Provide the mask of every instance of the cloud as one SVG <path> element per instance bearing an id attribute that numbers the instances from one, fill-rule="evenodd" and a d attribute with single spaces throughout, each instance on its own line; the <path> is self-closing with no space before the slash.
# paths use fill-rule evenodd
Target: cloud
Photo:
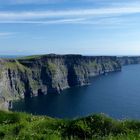
<path id="1" fill-rule="evenodd" d="M 54 24 L 69 23 L 76 23 L 87 20 L 84 18 L 75 18 L 73 19 L 59 19 L 55 20 L 41 21 L 35 21 L 27 20 L 29 21 L 21 20 L 15 21 L 11 20 L 5 21 L 0 21 L 0 23 L 5 23 L 16 24 L 14 23 L 19 24 Z"/>
<path id="2" fill-rule="evenodd" d="M 15 12 L 5 11 L 0 11 L 0 23 L 12 23 L 35 24 L 53 24 L 76 23 L 82 24 L 83 23 L 85 24 L 94 23 L 92 24 L 97 23 L 104 20 L 107 21 L 108 19 L 115 18 L 119 20 L 120 17 L 123 16 L 134 14 L 140 14 L 140 6 L 138 5 L 128 6 L 119 7 L 107 8 L 89 9 L 80 9 L 68 10 L 44 11 L 26 11 L 18 12 L 20 11 Z"/>
<path id="3" fill-rule="evenodd" d="M 1 39 L 9 38 L 10 36 L 10 38 L 14 36 L 15 33 L 13 32 L 0 32 L 0 39 Z"/>
<path id="4" fill-rule="evenodd" d="M 36 11 L 20 12 L 0 12 L 0 19 L 16 19 L 14 20 L 23 19 L 37 19 L 41 18 L 58 17 L 65 17 L 72 16 L 70 17 L 85 16 L 95 16 L 112 15 L 122 15 L 127 14 L 140 13 L 140 7 L 138 6 L 134 6 L 136 7 L 127 7 L 107 8 L 91 9 L 84 9 L 72 10 L 56 11 Z"/>
<path id="5" fill-rule="evenodd" d="M 9 32 L 0 32 L 0 37 L 10 36 L 14 34 L 15 33 Z"/>

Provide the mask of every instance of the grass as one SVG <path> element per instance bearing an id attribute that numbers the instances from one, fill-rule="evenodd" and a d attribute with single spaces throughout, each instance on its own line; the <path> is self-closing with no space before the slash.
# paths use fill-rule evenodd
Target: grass
<path id="1" fill-rule="evenodd" d="M 106 116 L 101 114 L 99 115 L 93 115 L 83 118 L 76 119 L 70 120 L 58 119 L 52 118 L 45 116 L 35 116 L 30 114 L 22 113 L 14 112 L 16 113 L 10 112 L 8 112 L 0 111 L 0 139 L 9 140 L 22 140 L 26 139 L 31 140 L 73 140 L 87 139 L 98 140 L 139 140 L 140 138 L 140 121 L 126 120 L 123 121 L 115 120 Z"/>
<path id="2" fill-rule="evenodd" d="M 31 60 L 36 59 L 40 59 L 41 57 L 41 55 L 32 55 L 30 56 L 26 56 L 18 58 L 20 60 L 27 60 L 25 59 L 29 60 L 27 59 Z"/>
<path id="3" fill-rule="evenodd" d="M 40 55 L 34 55 L 26 56 L 18 58 L 18 60 L 29 60 L 40 59 L 44 57 L 56 56 L 54 55 L 56 54 L 42 54 Z"/>

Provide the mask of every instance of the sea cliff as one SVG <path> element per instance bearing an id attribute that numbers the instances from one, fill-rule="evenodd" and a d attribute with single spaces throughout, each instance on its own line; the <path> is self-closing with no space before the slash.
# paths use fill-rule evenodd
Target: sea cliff
<path id="1" fill-rule="evenodd" d="M 49 54 L 51 55 L 33 56 L 16 59 L 1 59 L 0 62 L 0 108 L 5 108 L 5 106 L 9 105 L 9 101 L 26 97 L 38 96 L 38 95 L 50 93 L 59 93 L 63 90 L 74 86 L 80 86 L 85 85 L 90 83 L 89 79 L 91 76 L 95 76 L 107 73 L 121 70 L 121 66 L 120 62 L 117 57 L 103 56 L 96 56 L 98 57 L 93 56 L 71 55 L 61 55 Z"/>
<path id="2" fill-rule="evenodd" d="M 118 60 L 122 66 L 127 65 L 136 64 L 140 64 L 140 57 L 138 56 L 125 56 L 123 57 L 118 57 Z"/>

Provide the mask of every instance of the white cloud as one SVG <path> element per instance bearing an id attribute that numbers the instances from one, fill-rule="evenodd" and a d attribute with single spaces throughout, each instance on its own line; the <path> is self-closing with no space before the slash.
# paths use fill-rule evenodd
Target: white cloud
<path id="1" fill-rule="evenodd" d="M 71 19 L 73 18 L 69 19 L 59 19 L 55 20 L 41 21 L 35 21 L 27 20 L 29 21 L 21 20 L 16 21 L 12 20 L 0 21 L 0 23 L 5 23 L 16 24 L 14 23 L 21 24 L 57 24 L 61 23 L 59 24 L 64 23 L 78 23 L 82 21 L 85 21 L 87 19 L 83 18 L 77 18 Z"/>
<path id="2" fill-rule="evenodd" d="M 90 9 L 81 9 L 71 10 L 53 11 L 26 11 L 18 12 L 0 11 L 0 23 L 35 23 L 39 24 L 46 23 L 50 24 L 59 23 L 87 23 L 87 24 L 92 22 L 94 23 L 99 22 L 97 21 L 93 21 L 98 19 L 99 21 L 104 18 L 105 17 L 109 18 L 107 19 L 114 17 L 131 14 L 139 14 L 140 12 L 140 6 L 138 5 L 129 6 L 109 8 Z"/>
<path id="3" fill-rule="evenodd" d="M 17 19 L 15 20 L 22 19 L 36 19 L 41 18 L 58 17 L 66 17 L 70 16 L 74 17 L 81 16 L 94 16 L 111 15 L 118 14 L 116 15 L 120 14 L 118 15 L 127 14 L 140 13 L 140 7 L 138 6 L 134 6 L 136 7 L 127 7 L 107 8 L 91 9 L 86 9 L 72 10 L 56 11 L 37 11 L 21 12 L 0 12 L 0 19 Z"/>
<path id="4" fill-rule="evenodd" d="M 9 32 L 0 32 L 0 37 L 5 37 L 13 35 L 15 33 Z"/>

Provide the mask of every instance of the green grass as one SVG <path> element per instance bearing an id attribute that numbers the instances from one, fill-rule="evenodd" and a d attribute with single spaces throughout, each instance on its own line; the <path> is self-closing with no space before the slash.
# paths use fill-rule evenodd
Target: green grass
<path id="1" fill-rule="evenodd" d="M 18 58 L 20 60 L 25 60 L 28 59 L 26 60 L 30 59 L 28 60 L 36 59 L 40 59 L 41 57 L 41 55 L 32 55 L 30 56 L 26 56 Z"/>
<path id="2" fill-rule="evenodd" d="M 49 57 L 47 56 L 51 57 L 49 56 L 55 56 L 55 54 L 43 54 L 41 55 L 34 55 L 26 56 L 18 58 L 16 59 L 21 60 L 29 60 L 40 59 L 44 57 Z"/>
<path id="3" fill-rule="evenodd" d="M 33 140 L 75 140 L 85 139 L 100 140 L 139 140 L 140 138 L 140 121 L 127 120 L 121 121 L 112 119 L 101 114 L 99 115 L 93 115 L 83 118 L 76 119 L 70 120 L 56 119 L 45 116 L 36 116 L 24 113 L 17 113 L 0 111 L 0 140 L 2 139 L 7 140 L 20 140 L 24 139 Z"/>

